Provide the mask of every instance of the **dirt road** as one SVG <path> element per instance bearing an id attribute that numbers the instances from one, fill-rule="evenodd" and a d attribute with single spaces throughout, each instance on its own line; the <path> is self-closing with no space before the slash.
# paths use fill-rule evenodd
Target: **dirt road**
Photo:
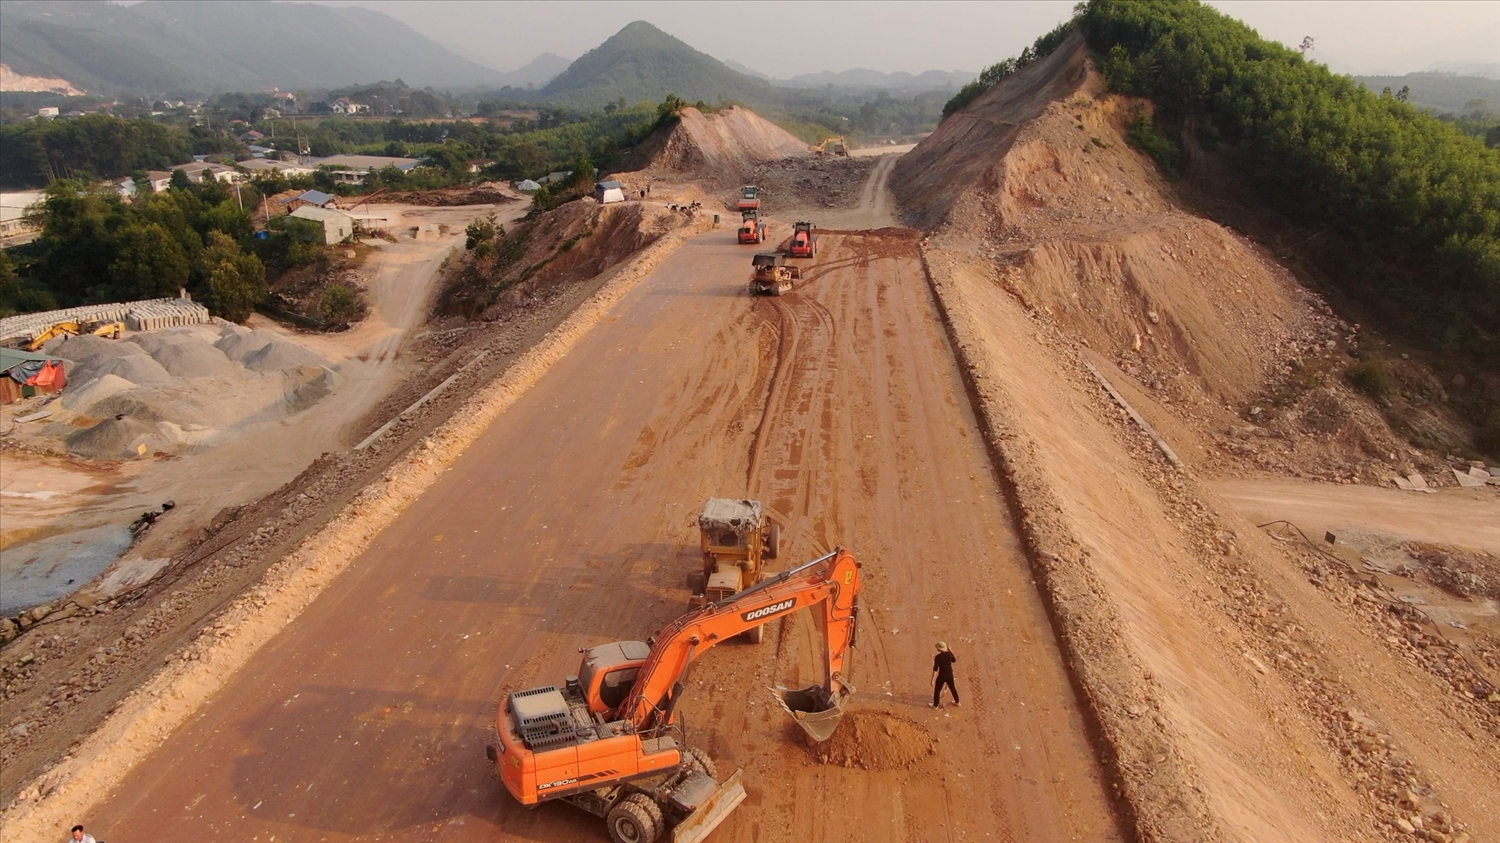
<path id="1" fill-rule="evenodd" d="M 1500 499 L 1490 490 L 1442 489 L 1431 495 L 1391 489 L 1326 484 L 1287 479 L 1233 479 L 1213 482 L 1210 487 L 1255 524 L 1284 519 L 1295 524 L 1307 535 L 1317 541 L 1329 530 L 1337 534 L 1344 527 L 1375 529 L 1403 539 L 1479 549 L 1500 555 Z"/>
<path id="2" fill-rule="evenodd" d="M 868 771 L 821 764 L 801 746 L 764 689 L 775 682 L 813 679 L 812 624 L 789 620 L 758 647 L 727 643 L 695 667 L 684 707 L 690 740 L 706 747 L 725 770 L 744 767 L 750 798 L 715 836 L 720 841 L 868 840 L 872 826 L 893 839 L 1108 840 L 1121 838 L 1076 703 L 909 239 L 828 235 L 805 283 L 787 298 L 752 300 L 743 294 L 749 254 L 723 230 L 691 240 L 620 303 L 611 316 L 530 390 L 332 586 L 96 811 L 90 820 L 122 841 L 213 836 L 250 840 L 432 839 L 467 833 L 530 840 L 605 839 L 600 823 L 568 805 L 522 811 L 491 773 L 481 753 L 501 690 L 555 682 L 575 669 L 578 647 L 613 639 L 646 637 L 685 608 L 687 575 L 696 565 L 694 516 L 706 496 L 747 494 L 763 498 L 790 527 L 782 564 L 792 564 L 841 542 L 866 563 L 868 613 L 852 679 L 861 691 L 857 708 L 883 738 L 857 748 Z M 926 706 L 933 642 L 941 637 L 956 650 L 964 707 L 933 711 Z M 911 752 L 892 767 L 885 736 Z"/>

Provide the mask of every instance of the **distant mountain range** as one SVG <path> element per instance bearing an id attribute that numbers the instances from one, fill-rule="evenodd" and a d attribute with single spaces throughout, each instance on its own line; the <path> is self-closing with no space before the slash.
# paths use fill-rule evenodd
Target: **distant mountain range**
<path id="1" fill-rule="evenodd" d="M 827 70 L 819 73 L 797 75 L 787 80 L 773 80 L 773 84 L 791 87 L 820 88 L 832 85 L 837 88 L 904 90 L 930 90 L 948 88 L 957 89 L 978 77 L 977 72 L 954 71 L 950 72 L 934 70 L 915 75 L 907 72 L 885 73 L 868 69 L 859 68 L 836 73 Z"/>
<path id="2" fill-rule="evenodd" d="M 504 73 L 502 84 L 517 88 L 532 86 L 540 88 L 566 70 L 573 62 L 555 54 L 548 52 L 540 55 L 524 66 L 517 70 Z"/>
<path id="3" fill-rule="evenodd" d="M 1477 110 L 1500 114 L 1500 80 L 1442 72 L 1420 72 L 1396 76 L 1355 76 L 1354 78 L 1368 89 L 1377 93 L 1388 87 L 1395 93 L 1405 86 L 1409 89 L 1408 102 L 1420 108 L 1439 114 L 1464 114 Z"/>
<path id="4" fill-rule="evenodd" d="M 131 6 L 80 0 L 0 0 L 0 51 L 15 74 L 66 79 L 77 87 L 106 94 L 239 91 L 275 86 L 285 89 L 336 87 L 398 78 L 416 87 L 496 87 L 507 83 L 507 75 L 464 59 L 387 15 L 362 8 L 227 0 L 151 0 Z"/>
<path id="5" fill-rule="evenodd" d="M 0 44 L 11 89 L 58 87 L 57 79 L 97 95 L 183 95 L 279 88 L 285 90 L 338 88 L 400 79 L 411 87 L 493 91 L 510 87 L 508 97 L 581 109 L 596 109 L 612 102 L 660 101 L 672 92 L 689 102 L 735 100 L 761 106 L 780 103 L 795 89 L 818 89 L 915 91 L 961 87 L 975 75 L 961 72 L 887 73 L 864 69 L 800 75 L 787 80 L 771 80 L 742 65 L 729 66 L 644 21 L 633 22 L 574 62 L 546 52 L 518 70 L 502 72 L 465 58 L 385 14 L 364 8 L 250 0 L 150 0 L 129 6 L 91 0 L 0 0 Z"/>

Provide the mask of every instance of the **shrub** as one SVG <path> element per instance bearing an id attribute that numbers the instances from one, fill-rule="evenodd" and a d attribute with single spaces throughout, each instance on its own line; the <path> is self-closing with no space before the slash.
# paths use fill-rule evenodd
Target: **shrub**
<path id="1" fill-rule="evenodd" d="M 1397 384 L 1388 364 L 1383 359 L 1372 357 L 1350 367 L 1346 372 L 1345 376 L 1350 385 L 1358 391 L 1374 399 L 1383 398 L 1394 392 Z"/>

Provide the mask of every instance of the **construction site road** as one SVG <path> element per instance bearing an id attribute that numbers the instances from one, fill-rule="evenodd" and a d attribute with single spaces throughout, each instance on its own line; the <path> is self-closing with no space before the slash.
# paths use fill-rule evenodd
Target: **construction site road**
<path id="1" fill-rule="evenodd" d="M 578 648 L 617 639 L 644 639 L 687 608 L 689 573 L 699 568 L 695 516 L 706 496 L 761 498 L 786 529 L 777 570 L 844 544 L 864 563 L 863 623 L 850 679 L 860 690 L 836 739 L 810 749 L 766 689 L 818 680 L 817 637 L 809 618 L 793 616 L 774 627 L 761 646 L 732 642 L 708 652 L 689 674 L 683 707 L 688 740 L 716 758 L 721 775 L 742 768 L 749 798 L 714 834 L 718 841 L 1104 841 L 1124 839 L 1111 795 L 929 290 L 911 231 L 825 233 L 797 288 L 781 299 L 746 295 L 751 251 L 724 228 L 690 240 L 616 304 L 612 312 L 544 375 L 337 579 L 93 811 L 87 822 L 114 841 L 198 839 L 299 841 L 477 839 L 605 840 L 602 822 L 566 804 L 525 810 L 509 796 L 483 756 L 502 692 L 556 683 L 577 670 Z M 932 658 L 939 639 L 955 651 L 962 707 L 929 708 Z"/>

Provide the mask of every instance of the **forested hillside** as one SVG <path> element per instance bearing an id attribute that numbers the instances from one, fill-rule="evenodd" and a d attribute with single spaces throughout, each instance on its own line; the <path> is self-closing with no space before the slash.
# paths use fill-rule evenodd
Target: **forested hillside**
<path id="1" fill-rule="evenodd" d="M 674 93 L 690 102 L 700 99 L 715 103 L 723 99 L 763 102 L 774 97 L 773 89 L 765 81 L 741 74 L 644 21 L 636 21 L 582 56 L 538 92 L 538 99 L 577 108 L 600 108 L 621 98 L 627 103 L 658 101 L 667 93 Z"/>
<path id="2" fill-rule="evenodd" d="M 1231 147 L 1243 158 L 1243 178 L 1267 202 L 1296 223 L 1335 231 L 1385 270 L 1343 279 L 1347 292 L 1358 299 L 1387 298 L 1453 350 L 1466 349 L 1500 362 L 1500 156 L 1500 152 L 1398 99 L 1374 93 L 1283 46 L 1260 38 L 1253 29 L 1192 0 L 1157 0 L 1151 3 L 1092 0 L 1079 19 L 1090 45 L 1102 58 L 1102 68 L 1114 90 L 1151 97 L 1165 123 L 1191 127 L 1204 148 Z"/>

